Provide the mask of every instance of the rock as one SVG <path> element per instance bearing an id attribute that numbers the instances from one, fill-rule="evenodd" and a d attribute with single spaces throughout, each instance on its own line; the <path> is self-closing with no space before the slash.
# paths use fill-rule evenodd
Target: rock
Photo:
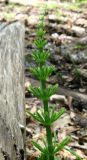
<path id="1" fill-rule="evenodd" d="M 87 62 L 87 50 L 83 51 L 81 51 L 81 52 L 70 55 L 71 61 L 73 62 L 79 63 L 83 62 L 81 63 Z"/>
<path id="2" fill-rule="evenodd" d="M 82 76 L 86 81 L 87 79 L 87 69 L 78 69 L 80 76 Z"/>
<path id="3" fill-rule="evenodd" d="M 80 38 L 79 43 L 82 44 L 87 44 L 87 36 L 82 37 L 84 38 Z"/>
<path id="4" fill-rule="evenodd" d="M 74 41 L 74 37 L 70 36 L 65 35 L 67 34 L 62 34 L 59 36 L 59 38 L 63 44 L 65 42 L 69 42 L 69 43 L 73 41 Z"/>
<path id="5" fill-rule="evenodd" d="M 60 101 L 66 104 L 67 106 L 68 102 L 67 99 L 64 95 L 60 95 L 54 94 L 56 95 L 52 95 L 50 98 L 51 103 L 52 102 L 56 101 Z"/>
<path id="6" fill-rule="evenodd" d="M 50 34 L 52 34 L 53 31 L 56 32 L 58 31 L 58 26 L 56 22 L 54 23 L 48 23 L 46 26 L 47 29 Z"/>
<path id="7" fill-rule="evenodd" d="M 73 108 L 75 108 L 82 112 L 83 109 L 87 110 L 87 101 L 82 100 L 78 99 L 74 99 L 72 105 L 73 103 Z"/>
<path id="8" fill-rule="evenodd" d="M 54 22 L 57 20 L 57 16 L 54 14 L 49 14 L 48 17 L 49 22 L 53 23 Z"/>
<path id="9" fill-rule="evenodd" d="M 72 26 L 71 31 L 73 31 L 76 35 L 78 37 L 85 35 L 85 28 L 77 26 Z"/>
<path id="10" fill-rule="evenodd" d="M 67 61 L 76 63 L 79 64 L 77 63 L 82 63 L 87 62 L 87 49 L 83 49 L 86 47 L 84 47 L 80 49 L 78 47 L 76 48 L 75 49 L 76 43 L 69 43 L 71 44 L 62 45 L 61 48 L 61 53 L 65 58 Z"/>
<path id="11" fill-rule="evenodd" d="M 57 33 L 52 33 L 51 37 L 55 40 L 57 40 L 59 38 L 59 34 Z"/>
<path id="12" fill-rule="evenodd" d="M 80 93 L 85 93 L 86 92 L 86 88 L 79 88 Z"/>
<path id="13" fill-rule="evenodd" d="M 15 17 L 15 20 L 20 20 L 24 22 L 29 20 L 27 20 L 28 18 L 26 14 L 18 13 L 17 13 Z"/>
<path id="14" fill-rule="evenodd" d="M 87 20 L 82 18 L 81 18 L 77 19 L 77 20 L 75 24 L 83 27 L 87 27 Z"/>
<path id="15" fill-rule="evenodd" d="M 76 116 L 75 123 L 77 124 L 81 127 L 87 129 L 87 118 L 83 118 L 82 116 L 78 116 L 77 118 Z"/>
<path id="16" fill-rule="evenodd" d="M 87 95 L 86 94 L 82 94 L 78 92 L 67 89 L 60 87 L 58 89 L 58 94 L 61 95 L 70 96 L 79 101 L 79 100 L 87 104 Z"/>
<path id="17" fill-rule="evenodd" d="M 70 43 L 70 42 L 74 41 L 74 37 L 70 36 L 65 35 L 67 34 L 63 34 L 59 35 L 58 33 L 54 33 L 51 35 L 51 39 L 57 43 L 55 44 L 59 44 L 60 41 L 60 45 L 62 43 L 66 43 L 66 42 Z"/>
<path id="18" fill-rule="evenodd" d="M 33 14 L 30 16 L 29 17 L 28 21 L 29 25 L 37 25 L 38 23 L 39 17 L 37 15 Z"/>

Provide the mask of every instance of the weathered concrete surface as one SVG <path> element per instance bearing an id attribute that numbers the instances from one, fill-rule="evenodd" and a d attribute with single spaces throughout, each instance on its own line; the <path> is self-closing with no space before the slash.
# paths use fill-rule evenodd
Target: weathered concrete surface
<path id="1" fill-rule="evenodd" d="M 16 23 L 6 25 L 0 28 L 0 160 L 6 160 L 4 159 L 11 160 L 23 160 L 24 148 L 24 134 L 21 130 L 19 126 L 19 123 L 23 125 L 25 125 L 24 106 L 24 85 L 23 87 L 24 81 L 24 65 L 23 67 L 24 61 L 24 25 L 18 22 L 14 22 Z"/>

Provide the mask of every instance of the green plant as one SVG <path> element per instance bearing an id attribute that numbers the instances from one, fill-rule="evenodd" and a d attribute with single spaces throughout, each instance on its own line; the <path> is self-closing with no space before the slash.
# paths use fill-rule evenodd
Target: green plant
<path id="1" fill-rule="evenodd" d="M 36 66 L 34 68 L 30 68 L 30 70 L 33 74 L 35 76 L 39 79 L 40 83 L 40 85 L 41 86 L 37 87 L 30 86 L 29 89 L 33 94 L 35 96 L 41 100 L 43 102 L 43 106 L 40 110 L 33 114 L 31 112 L 27 111 L 26 112 L 27 115 L 31 116 L 40 123 L 46 128 L 46 139 L 43 139 L 44 147 L 40 146 L 41 145 L 34 141 L 32 141 L 32 142 L 35 147 L 41 152 L 40 157 L 39 155 L 38 160 L 60 160 L 59 158 L 55 156 L 57 152 L 58 152 L 64 148 L 70 141 L 70 137 L 66 137 L 59 143 L 57 143 L 57 140 L 55 132 L 53 137 L 51 129 L 52 123 L 61 117 L 65 111 L 64 107 L 60 109 L 59 112 L 55 111 L 54 107 L 50 106 L 49 105 L 48 103 L 51 95 L 53 95 L 58 89 L 58 85 L 50 86 L 52 85 L 48 86 L 46 84 L 47 79 L 55 69 L 55 67 L 46 65 L 46 62 L 50 54 L 49 53 L 49 52 L 44 50 L 44 48 L 47 42 L 44 38 L 45 32 L 46 34 L 45 27 L 44 18 L 44 14 L 42 14 L 40 18 L 40 19 L 37 31 L 36 32 L 37 38 L 35 41 L 36 49 L 37 50 L 32 53 L 32 57 L 35 62 L 36 62 Z"/>

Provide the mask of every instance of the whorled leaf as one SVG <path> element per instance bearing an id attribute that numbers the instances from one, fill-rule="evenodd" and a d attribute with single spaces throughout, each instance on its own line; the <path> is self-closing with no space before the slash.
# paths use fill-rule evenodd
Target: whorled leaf
<path id="1" fill-rule="evenodd" d="M 56 153 L 63 149 L 64 149 L 65 146 L 70 142 L 71 138 L 68 136 L 66 137 L 62 140 L 63 141 L 58 144 L 57 145 L 54 150 L 54 153 Z"/>
<path id="2" fill-rule="evenodd" d="M 43 149 L 37 142 L 33 141 L 32 140 L 33 145 L 39 150 L 43 153 L 45 153 L 44 147 Z"/>
<path id="3" fill-rule="evenodd" d="M 68 147 L 63 148 L 66 150 L 76 157 L 76 160 L 83 160 L 83 158 L 82 158 L 73 150 Z"/>
<path id="4" fill-rule="evenodd" d="M 47 79 L 52 73 L 55 69 L 55 67 L 53 66 L 44 66 L 40 67 L 32 68 L 30 69 L 33 74 L 40 80 L 45 80 L 46 82 Z"/>
<path id="5" fill-rule="evenodd" d="M 34 119 L 40 123 L 44 126 L 50 126 L 52 123 L 50 119 L 51 118 L 46 118 L 46 122 L 45 120 L 45 116 L 49 117 L 48 116 L 48 113 L 45 113 L 44 116 L 40 113 L 38 111 L 35 113 L 34 114 L 28 111 L 26 111 L 26 115 L 29 116 L 29 115 Z"/>
<path id="6" fill-rule="evenodd" d="M 49 153 L 47 145 L 45 148 L 45 145 L 42 149 L 42 146 L 36 142 L 34 141 L 32 141 L 32 142 L 36 149 L 39 149 L 37 150 L 41 151 L 42 154 L 47 157 L 46 155 L 50 154 Z"/>
<path id="7" fill-rule="evenodd" d="M 49 100 L 51 95 L 55 94 L 56 93 L 58 89 L 58 85 L 57 84 L 53 86 L 49 86 L 48 88 L 43 89 L 40 87 L 36 87 L 30 86 L 29 88 L 29 92 L 30 90 L 33 94 L 33 95 L 42 100 Z"/>
<path id="8" fill-rule="evenodd" d="M 45 35 L 46 31 L 44 30 L 42 29 L 44 28 L 40 28 L 36 31 L 36 35 L 41 38 Z"/>
<path id="9" fill-rule="evenodd" d="M 32 57 L 34 61 L 36 61 L 37 64 L 43 64 L 41 65 L 45 64 L 45 63 L 49 56 L 50 55 L 48 51 L 44 51 L 40 52 L 41 51 L 35 51 L 37 52 L 33 52 Z"/>
<path id="10" fill-rule="evenodd" d="M 51 123 L 52 123 L 61 117 L 65 112 L 65 108 L 61 108 L 58 112 L 54 111 L 53 112 L 51 115 L 50 120 L 51 118 Z"/>
<path id="11" fill-rule="evenodd" d="M 57 136 L 56 131 L 54 131 L 54 135 L 53 142 L 54 146 L 56 146 L 57 140 Z"/>
<path id="12" fill-rule="evenodd" d="M 47 43 L 47 41 L 42 38 L 38 38 L 38 39 L 34 41 L 35 44 L 38 49 L 42 50 Z"/>
<path id="13" fill-rule="evenodd" d="M 35 113 L 34 114 L 26 110 L 26 115 L 29 116 L 30 115 L 36 120 L 40 123 L 42 123 L 44 126 L 45 122 L 44 118 L 38 111 Z"/>

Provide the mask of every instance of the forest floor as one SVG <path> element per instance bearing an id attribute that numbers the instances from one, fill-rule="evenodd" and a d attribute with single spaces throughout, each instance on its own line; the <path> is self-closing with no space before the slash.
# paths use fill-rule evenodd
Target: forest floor
<path id="1" fill-rule="evenodd" d="M 63 105 L 66 109 L 66 112 L 59 121 L 55 122 L 52 127 L 52 130 L 56 132 L 58 140 L 59 141 L 67 135 L 71 135 L 72 140 L 69 146 L 75 150 L 77 154 L 81 156 L 83 160 L 87 160 L 87 3 L 78 3 L 74 4 L 66 3 L 59 3 L 47 2 L 43 1 L 40 3 L 34 3 L 30 5 L 12 4 L 5 5 L 4 2 L 0 2 L 0 23 L 4 22 L 9 23 L 14 23 L 14 21 L 22 21 L 25 25 L 25 53 L 24 51 L 25 59 L 25 103 L 26 101 L 25 107 L 33 113 L 42 105 L 40 101 L 30 93 L 29 93 L 27 89 L 30 84 L 33 84 L 34 86 L 39 85 L 38 79 L 35 79 L 29 71 L 29 67 L 34 66 L 34 63 L 31 58 L 32 51 L 35 49 L 34 42 L 36 35 L 35 33 L 37 26 L 40 14 L 42 10 L 42 6 L 47 3 L 46 21 L 46 34 L 45 38 L 47 39 L 47 43 L 46 47 L 50 52 L 50 60 L 46 63 L 50 65 L 52 64 L 56 66 L 56 70 L 50 78 L 49 78 L 47 83 L 53 85 L 59 83 L 59 88 L 58 93 L 52 97 L 49 103 L 55 106 L 58 111 Z M 32 145 L 31 140 L 35 140 L 43 146 L 41 139 L 45 136 L 45 129 L 41 125 L 36 122 L 30 117 L 26 117 L 27 129 L 26 147 L 27 155 L 27 160 L 34 160 L 38 157 L 39 153 Z M 62 160 L 75 160 L 75 157 L 70 155 L 67 151 L 63 150 L 60 154 Z"/>

